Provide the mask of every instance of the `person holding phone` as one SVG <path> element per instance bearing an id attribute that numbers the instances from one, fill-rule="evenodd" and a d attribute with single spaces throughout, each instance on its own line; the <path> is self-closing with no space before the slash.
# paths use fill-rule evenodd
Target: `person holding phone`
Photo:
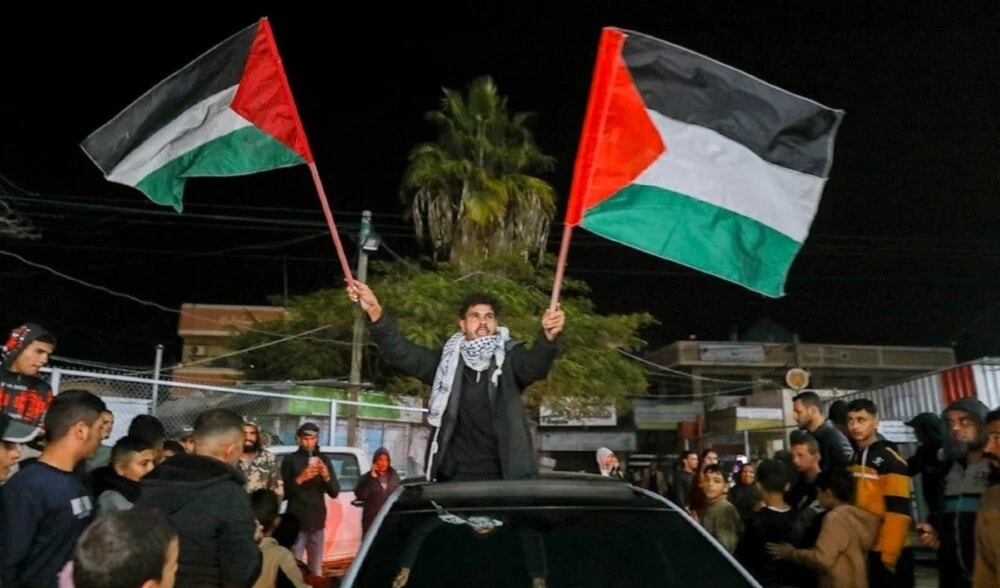
<path id="1" fill-rule="evenodd" d="M 296 431 L 298 450 L 283 459 L 281 466 L 285 495 L 288 501 L 287 511 L 297 518 L 300 524 L 300 529 L 292 550 L 297 560 L 302 560 L 304 552 L 310 573 L 321 578 L 325 537 L 326 507 L 324 494 L 336 499 L 340 490 L 340 486 L 331 462 L 318 449 L 319 428 L 315 423 L 305 422 Z"/>

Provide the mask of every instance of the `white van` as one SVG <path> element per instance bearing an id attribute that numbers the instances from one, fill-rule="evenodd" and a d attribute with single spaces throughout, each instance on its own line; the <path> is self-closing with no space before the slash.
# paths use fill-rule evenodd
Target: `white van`
<path id="1" fill-rule="evenodd" d="M 337 500 L 326 496 L 327 515 L 325 533 L 324 560 L 323 564 L 324 576 L 331 577 L 341 577 L 356 555 L 360 546 L 362 536 L 361 523 L 362 509 L 351 503 L 355 500 L 354 489 L 360 475 L 369 470 L 371 463 L 364 450 L 355 447 L 339 446 L 320 446 L 319 451 L 330 460 L 340 486 L 340 490 Z M 283 457 L 298 451 L 298 445 L 281 445 L 267 447 L 275 456 L 280 468 Z M 287 504 L 282 503 L 282 513 Z"/>

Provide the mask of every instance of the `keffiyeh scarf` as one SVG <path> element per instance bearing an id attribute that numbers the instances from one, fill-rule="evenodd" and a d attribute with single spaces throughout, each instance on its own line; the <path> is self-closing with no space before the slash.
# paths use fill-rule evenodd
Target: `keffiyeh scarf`
<path id="1" fill-rule="evenodd" d="M 469 341 L 462 332 L 455 333 L 445 343 L 432 387 L 428 411 L 428 423 L 435 427 L 439 427 L 451 393 L 457 371 L 462 363 L 479 373 L 477 377 L 491 366 L 491 360 L 495 360 L 496 367 L 490 377 L 493 385 L 497 385 L 505 357 L 505 345 L 510 340 L 509 329 L 501 326 L 494 335 Z"/>

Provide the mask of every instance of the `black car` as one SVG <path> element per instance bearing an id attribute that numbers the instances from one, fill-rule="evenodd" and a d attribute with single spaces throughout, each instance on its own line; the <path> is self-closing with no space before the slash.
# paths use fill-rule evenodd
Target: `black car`
<path id="1" fill-rule="evenodd" d="M 553 472 L 537 480 L 406 483 L 385 503 L 340 587 L 385 588 L 515 587 L 545 586 L 551 588 L 682 586 L 722 588 L 759 586 L 728 553 L 683 511 L 660 496 L 611 478 Z"/>

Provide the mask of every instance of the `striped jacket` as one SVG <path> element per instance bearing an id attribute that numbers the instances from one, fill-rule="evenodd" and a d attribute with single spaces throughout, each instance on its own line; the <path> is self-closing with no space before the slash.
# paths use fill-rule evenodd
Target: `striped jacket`
<path id="1" fill-rule="evenodd" d="M 910 482 L 907 463 L 900 455 L 886 445 L 884 441 L 878 440 L 868 447 L 853 454 L 849 466 L 857 484 L 856 506 L 864 509 L 881 518 L 881 525 L 872 551 L 881 553 L 882 563 L 894 567 L 903 549 L 908 543 L 908 537 L 912 520 Z"/>

